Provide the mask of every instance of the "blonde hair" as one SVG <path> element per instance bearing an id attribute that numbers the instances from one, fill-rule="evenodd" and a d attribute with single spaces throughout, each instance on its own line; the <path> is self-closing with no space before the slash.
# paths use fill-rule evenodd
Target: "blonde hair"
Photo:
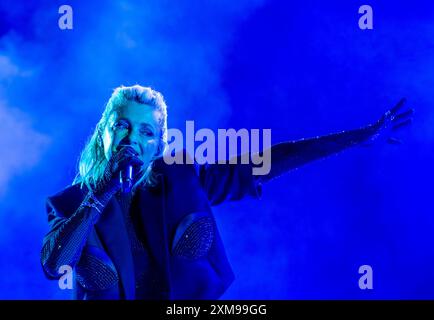
<path id="1" fill-rule="evenodd" d="M 78 164 L 78 172 L 72 184 L 81 183 L 81 187 L 85 184 L 90 190 L 94 189 L 98 183 L 102 180 L 108 162 L 105 156 L 102 137 L 103 131 L 108 123 L 111 116 L 115 113 L 127 103 L 133 101 L 144 105 L 144 107 L 152 107 L 160 113 L 159 123 L 160 129 L 160 139 L 157 154 L 152 158 L 151 162 L 139 181 L 133 186 L 133 190 L 138 187 L 141 183 L 152 185 L 156 184 L 155 173 L 152 168 L 155 160 L 162 157 L 167 145 L 167 106 L 161 93 L 149 87 L 145 87 L 137 85 L 127 87 L 123 86 L 116 88 L 107 103 L 100 120 L 81 153 Z"/>

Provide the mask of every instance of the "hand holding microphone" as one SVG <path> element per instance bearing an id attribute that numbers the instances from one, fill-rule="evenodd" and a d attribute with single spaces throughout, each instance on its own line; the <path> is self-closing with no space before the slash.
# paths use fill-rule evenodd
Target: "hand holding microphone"
<path id="1" fill-rule="evenodd" d="M 119 181 L 122 193 L 127 193 L 131 192 L 135 177 L 143 164 L 143 162 L 139 159 L 138 154 L 131 145 L 118 145 L 116 155 L 116 165 L 112 172 L 117 173 L 119 170 Z"/>
<path id="2" fill-rule="evenodd" d="M 97 206 L 97 211 L 101 213 L 115 193 L 120 189 L 124 193 L 130 193 L 135 179 L 140 172 L 140 168 L 143 166 L 143 162 L 139 158 L 137 153 L 130 145 L 120 145 L 112 155 L 104 171 L 103 176 L 92 190 L 89 190 L 88 194 L 85 198 L 86 205 L 89 206 L 90 202 Z"/>
<path id="3" fill-rule="evenodd" d="M 111 196 L 120 189 L 124 192 L 130 192 L 133 185 L 143 163 L 139 158 L 137 152 L 129 145 L 119 145 L 113 153 L 106 167 L 103 178 L 96 188 L 95 193 L 104 196 L 107 194 Z"/>

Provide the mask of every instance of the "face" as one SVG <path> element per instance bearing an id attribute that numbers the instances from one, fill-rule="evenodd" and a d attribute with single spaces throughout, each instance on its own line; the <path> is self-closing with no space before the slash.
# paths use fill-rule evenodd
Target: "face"
<path id="1" fill-rule="evenodd" d="M 158 150 L 160 131 L 158 120 L 160 113 L 151 106 L 148 106 L 130 101 L 120 108 L 110 116 L 108 123 L 104 129 L 103 136 L 104 151 L 107 160 L 109 160 L 114 152 L 116 152 L 116 148 L 121 145 L 130 145 L 139 154 L 139 158 L 144 162 L 144 168 L 147 168 L 151 160 Z"/>

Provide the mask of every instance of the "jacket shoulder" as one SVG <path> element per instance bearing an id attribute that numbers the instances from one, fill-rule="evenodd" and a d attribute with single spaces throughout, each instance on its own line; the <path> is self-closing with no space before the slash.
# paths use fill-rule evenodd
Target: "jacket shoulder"
<path id="1" fill-rule="evenodd" d="M 50 207 L 65 216 L 68 216 L 74 213 L 79 206 L 83 200 L 88 191 L 86 186 L 81 187 L 80 184 L 75 184 L 70 186 L 55 194 L 47 198 L 47 207 Z"/>
<path id="2" fill-rule="evenodd" d="M 185 178 L 188 177 L 192 178 L 197 176 L 197 168 L 196 170 L 197 165 L 192 158 L 184 148 L 183 150 L 178 152 L 177 154 L 180 154 L 180 157 L 183 161 L 180 163 L 167 164 L 163 157 L 156 160 L 154 164 L 154 169 L 157 173 L 162 174 L 167 177 L 181 177 Z"/>

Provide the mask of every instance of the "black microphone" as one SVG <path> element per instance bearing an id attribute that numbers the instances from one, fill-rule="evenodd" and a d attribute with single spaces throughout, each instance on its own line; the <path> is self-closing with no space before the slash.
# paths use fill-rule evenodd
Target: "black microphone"
<path id="1" fill-rule="evenodd" d="M 127 165 L 126 168 L 121 170 L 120 173 L 120 181 L 122 193 L 130 193 L 133 185 L 133 166 L 131 165 Z"/>

